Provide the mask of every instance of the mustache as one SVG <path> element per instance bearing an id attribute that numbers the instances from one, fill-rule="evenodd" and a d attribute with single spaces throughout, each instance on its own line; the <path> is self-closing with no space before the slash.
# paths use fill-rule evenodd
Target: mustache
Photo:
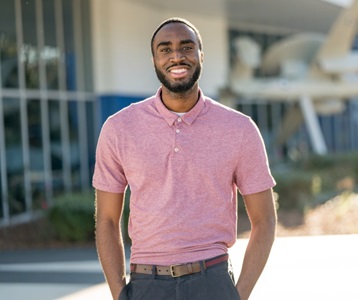
<path id="1" fill-rule="evenodd" d="M 167 69 L 168 70 L 173 67 L 181 66 L 185 66 L 190 67 L 190 65 L 185 63 L 178 63 L 170 65 Z"/>

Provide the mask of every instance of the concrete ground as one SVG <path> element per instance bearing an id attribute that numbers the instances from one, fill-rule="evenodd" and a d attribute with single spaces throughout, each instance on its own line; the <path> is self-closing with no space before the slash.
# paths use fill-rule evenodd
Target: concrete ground
<path id="1" fill-rule="evenodd" d="M 338 235 L 336 236 L 301 237 L 277 238 L 271 253 L 269 261 L 261 277 L 254 290 L 250 300 L 268 299 L 283 300 L 292 300 L 301 299 L 312 300 L 329 299 L 358 300 L 358 235 Z M 66 249 L 64 250 L 36 250 L 4 252 L 0 252 L 0 298 L 8 300 L 32 299 L 41 300 L 78 300 L 82 299 L 91 300 L 102 300 L 111 299 L 109 290 L 105 283 L 97 258 L 95 249 Z M 239 239 L 236 244 L 230 251 L 231 259 L 237 275 L 239 274 L 244 253 L 247 243 L 247 239 Z"/>
<path id="2" fill-rule="evenodd" d="M 328 300 L 358 300 L 358 235 L 338 235 L 336 236 L 302 237 L 277 238 L 273 247 L 270 258 L 263 273 L 252 294 L 249 300 L 275 299 L 276 300 L 319 300 L 323 299 Z M 236 268 L 240 268 L 240 263 L 243 253 L 243 249 L 246 245 L 247 241 L 243 240 L 239 240 L 236 246 L 239 255 L 235 262 Z"/>

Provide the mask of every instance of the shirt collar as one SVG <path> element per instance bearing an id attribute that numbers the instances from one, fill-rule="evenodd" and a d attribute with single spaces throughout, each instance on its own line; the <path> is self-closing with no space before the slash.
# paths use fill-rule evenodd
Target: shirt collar
<path id="1" fill-rule="evenodd" d="M 185 116 L 180 117 L 186 124 L 191 125 L 199 115 L 202 111 L 205 105 L 205 98 L 200 88 L 199 90 L 199 98 L 197 102 L 193 108 L 184 115 Z M 166 121 L 170 126 L 174 124 L 174 123 L 178 118 L 178 116 L 173 112 L 172 112 L 166 108 L 161 99 L 161 94 L 162 88 L 159 88 L 155 96 L 155 100 L 156 106 L 159 112 Z"/>

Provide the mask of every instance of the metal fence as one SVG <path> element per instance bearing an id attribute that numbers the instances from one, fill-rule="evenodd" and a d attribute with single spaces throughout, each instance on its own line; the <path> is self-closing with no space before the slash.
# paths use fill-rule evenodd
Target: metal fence
<path id="1" fill-rule="evenodd" d="M 313 152 L 310 140 L 304 122 L 293 135 L 283 143 L 280 143 L 276 140 L 281 129 L 283 117 L 292 104 L 286 103 L 271 103 L 263 101 L 241 101 L 238 105 L 237 109 L 242 112 L 252 117 L 258 126 L 264 139 L 268 154 L 271 161 L 278 162 L 283 160 L 289 157 L 296 160 L 299 156 L 305 156 Z M 358 151 L 358 100 L 354 99 L 346 102 L 346 108 L 344 112 L 340 114 L 328 116 L 319 116 L 319 121 L 326 144 L 329 153 L 342 153 Z"/>

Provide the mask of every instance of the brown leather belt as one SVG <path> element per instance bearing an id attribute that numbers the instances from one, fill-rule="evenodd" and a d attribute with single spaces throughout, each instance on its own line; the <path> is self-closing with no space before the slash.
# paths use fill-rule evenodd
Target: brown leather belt
<path id="1" fill-rule="evenodd" d="M 137 264 L 130 264 L 130 271 L 133 273 L 145 274 L 149 275 L 153 274 L 153 268 L 155 268 L 155 275 L 165 275 L 175 277 L 179 277 L 196 273 L 201 272 L 201 262 L 199 261 L 197 262 L 166 266 L 153 265 Z M 203 268 L 206 269 L 217 264 L 228 260 L 228 254 L 224 254 L 207 260 L 202 261 Z"/>

